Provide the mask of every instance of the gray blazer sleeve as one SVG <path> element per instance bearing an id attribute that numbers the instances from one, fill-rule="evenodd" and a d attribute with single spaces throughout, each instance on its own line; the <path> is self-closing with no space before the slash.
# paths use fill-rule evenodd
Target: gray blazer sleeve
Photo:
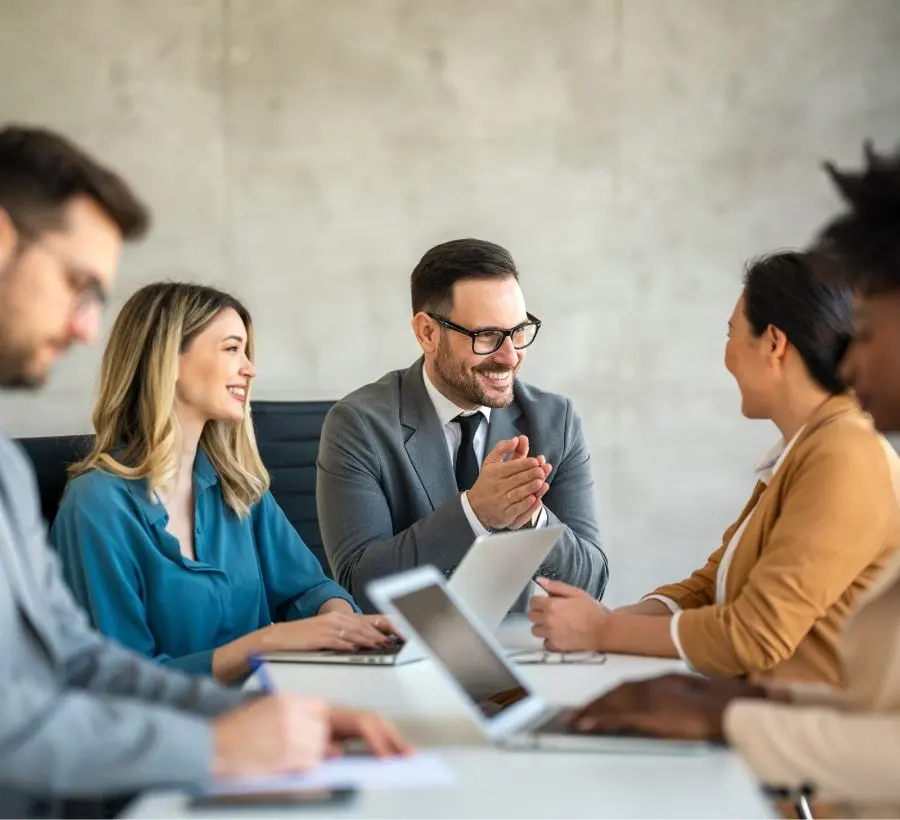
<path id="1" fill-rule="evenodd" d="M 36 794 L 71 797 L 132 792 L 155 786 L 182 785 L 200 781 L 208 777 L 211 758 L 211 733 L 207 721 L 194 715 L 124 697 L 104 696 L 72 689 L 62 693 L 22 676 L 7 674 L 0 676 L 3 696 L 0 706 L 0 786 Z"/>
<path id="2" fill-rule="evenodd" d="M 554 466 L 555 475 L 544 498 L 544 505 L 548 515 L 548 525 L 564 525 L 563 535 L 539 571 L 547 577 L 578 586 L 599 599 L 604 593 L 608 579 L 608 563 L 602 547 L 595 506 L 594 482 L 590 467 L 590 454 L 584 437 L 580 420 L 569 401 L 566 416 L 564 454 L 560 464 Z"/>
<path id="3" fill-rule="evenodd" d="M 32 634 L 28 624 L 0 623 L 0 629 L 32 635 L 19 658 L 34 657 L 33 662 L 0 663 L 0 785 L 32 793 L 72 796 L 127 792 L 158 785 L 191 783 L 208 777 L 212 754 L 209 718 L 246 701 L 248 695 L 159 667 L 106 640 L 90 628 L 62 580 L 54 553 L 47 547 L 32 472 L 18 449 L 0 440 L 0 513 L 7 525 L 0 533 L 12 533 L 15 544 L 0 536 L 0 548 L 35 580 L 38 593 L 30 607 L 40 614 L 40 629 Z"/>
<path id="4" fill-rule="evenodd" d="M 365 594 L 366 585 L 372 580 L 424 564 L 430 564 L 447 573 L 459 564 L 474 539 L 475 535 L 465 516 L 459 496 L 454 497 L 403 531 L 394 535 L 391 511 L 382 485 L 379 457 L 368 436 L 364 421 L 351 406 L 338 403 L 329 413 L 324 424 L 317 463 L 317 502 L 319 522 L 325 546 L 336 580 L 349 590 L 364 611 L 371 612 L 375 610 Z"/>

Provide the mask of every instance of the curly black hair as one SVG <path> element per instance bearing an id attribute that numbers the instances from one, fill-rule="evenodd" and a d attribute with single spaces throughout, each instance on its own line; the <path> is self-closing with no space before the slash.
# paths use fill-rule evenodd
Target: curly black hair
<path id="1" fill-rule="evenodd" d="M 824 166 L 846 206 L 846 210 L 824 225 L 813 242 L 813 248 L 827 254 L 838 263 L 839 273 L 859 292 L 872 295 L 900 290 L 900 148 L 893 154 L 877 155 L 870 140 L 864 143 L 865 166 L 860 172 L 842 171 L 832 162 L 825 162 Z"/>

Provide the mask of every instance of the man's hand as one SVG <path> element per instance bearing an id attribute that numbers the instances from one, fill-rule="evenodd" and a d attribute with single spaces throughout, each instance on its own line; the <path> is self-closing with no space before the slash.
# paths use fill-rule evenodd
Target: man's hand
<path id="1" fill-rule="evenodd" d="M 536 596 L 531 598 L 528 618 L 533 623 L 532 634 L 543 639 L 545 648 L 551 651 L 567 652 L 571 651 L 604 650 L 604 632 L 612 615 L 610 610 L 581 589 L 561 582 L 540 578 L 536 581 L 548 593 L 548 597 Z"/>
<path id="2" fill-rule="evenodd" d="M 478 478 L 468 494 L 469 502 L 477 518 L 487 529 L 505 529 L 521 521 L 520 526 L 529 520 L 540 507 L 540 500 L 549 488 L 546 479 L 552 468 L 543 457 L 533 458 L 526 455 L 514 456 L 517 451 L 521 454 L 522 438 L 527 452 L 527 437 L 520 436 L 499 442 L 485 459 Z"/>
<path id="3" fill-rule="evenodd" d="M 248 777 L 310 770 L 322 760 L 327 751 L 331 731 L 329 706 L 321 700 L 286 694 L 266 697 L 240 707 L 212 721 L 213 747 L 212 776 L 218 778 Z"/>
<path id="4" fill-rule="evenodd" d="M 510 524 L 506 529 L 513 530 L 517 530 L 530 523 L 532 527 L 536 526 L 543 508 L 542 493 L 529 510 Z M 528 457 L 530 444 L 528 437 L 521 434 L 518 438 L 518 443 L 509 460 L 523 459 Z M 538 454 L 537 459 L 539 466 L 546 467 L 546 474 L 549 475 L 550 469 L 544 456 Z"/>
<path id="5" fill-rule="evenodd" d="M 576 730 L 588 733 L 639 733 L 662 738 L 719 741 L 724 740 L 723 717 L 728 704 L 735 699 L 767 698 L 767 691 L 764 687 L 743 681 L 730 679 L 707 679 L 697 676 L 672 674 L 656 678 L 626 683 L 572 713 L 568 719 Z"/>
<path id="6" fill-rule="evenodd" d="M 329 753 L 333 755 L 340 754 L 342 741 L 361 739 L 374 756 L 387 757 L 401 755 L 405 756 L 412 753 L 413 748 L 392 725 L 376 714 L 369 712 L 332 707 L 329 714 L 330 732 Z"/>

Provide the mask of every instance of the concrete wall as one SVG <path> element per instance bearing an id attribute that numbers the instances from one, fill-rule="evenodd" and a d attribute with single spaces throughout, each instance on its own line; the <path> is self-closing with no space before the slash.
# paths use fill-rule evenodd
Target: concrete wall
<path id="1" fill-rule="evenodd" d="M 736 389 L 721 364 L 726 318 L 738 293 L 742 260 L 760 251 L 802 242 L 835 205 L 817 162 L 825 156 L 854 162 L 866 134 L 889 146 L 900 136 L 900 3 L 892 0 L 169 0 L 0 0 L 0 110 L 3 118 L 47 122 L 78 138 L 124 171 L 155 207 L 153 238 L 127 254 L 113 311 L 137 285 L 169 276 L 225 285 L 247 300 L 257 319 L 260 342 L 258 397 L 332 398 L 413 360 L 417 349 L 408 326 L 407 275 L 425 248 L 447 238 L 473 234 L 508 245 L 520 264 L 529 308 L 546 322 L 526 365 L 525 378 L 575 397 L 592 446 L 602 524 L 612 564 L 611 602 L 625 601 L 700 564 L 750 494 L 754 456 L 777 436 L 773 427 L 741 419 Z M 85 430 L 100 351 L 73 353 L 43 394 L 0 399 L 1 424 L 15 435 Z"/>

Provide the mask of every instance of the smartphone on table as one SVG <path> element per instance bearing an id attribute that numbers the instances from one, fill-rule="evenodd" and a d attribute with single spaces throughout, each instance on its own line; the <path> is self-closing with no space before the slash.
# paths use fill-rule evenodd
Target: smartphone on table
<path id="1" fill-rule="evenodd" d="M 352 804 L 358 793 L 356 789 L 305 789 L 299 790 L 252 791 L 240 793 L 203 793 L 192 795 L 189 804 L 190 810 L 206 811 L 232 808 L 239 809 L 262 808 L 268 807 L 293 809 L 335 807 Z"/>

